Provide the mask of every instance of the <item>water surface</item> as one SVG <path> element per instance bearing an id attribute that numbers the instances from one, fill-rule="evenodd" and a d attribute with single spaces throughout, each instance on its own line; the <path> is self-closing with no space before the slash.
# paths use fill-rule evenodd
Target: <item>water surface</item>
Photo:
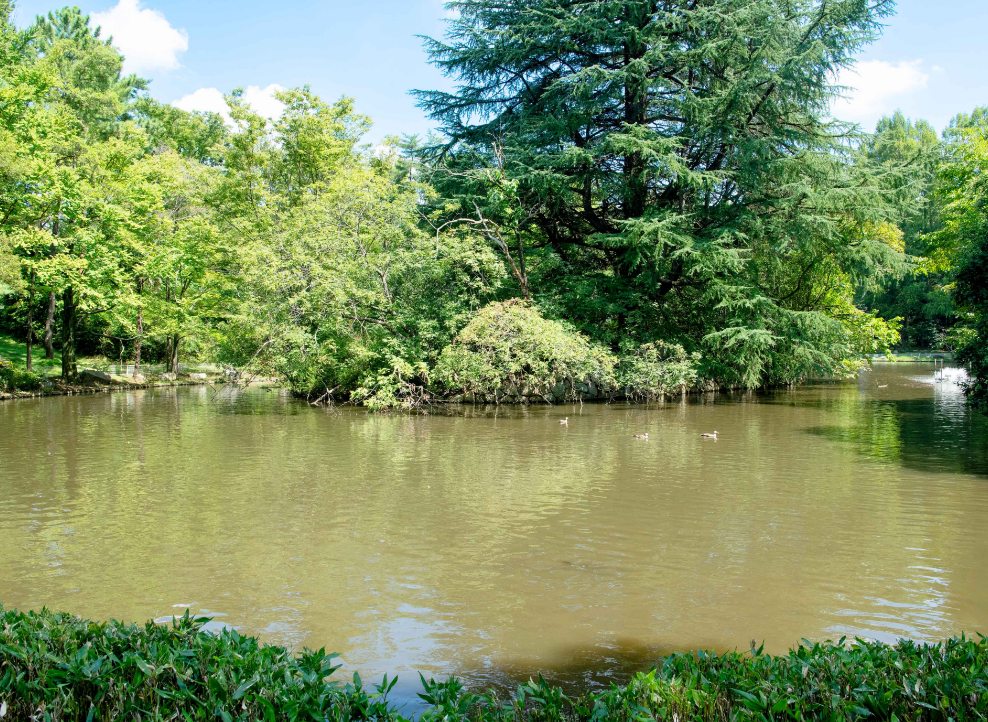
<path id="1" fill-rule="evenodd" d="M 615 681 L 672 649 L 747 649 L 752 638 L 779 652 L 805 638 L 937 639 L 954 634 L 988 630 L 988 421 L 966 409 L 953 372 L 937 383 L 930 364 L 877 365 L 853 383 L 818 385 L 764 395 L 720 395 L 650 406 L 602 405 L 456 410 L 447 415 L 392 416 L 314 408 L 273 391 L 221 392 L 201 387 L 0 403 L 0 603 L 22 609 L 46 606 L 90 617 L 144 621 L 192 609 L 272 642 L 337 651 L 366 678 L 397 671 L 407 695 L 418 675 L 456 673 L 481 686 L 525 678 L 539 669 L 566 685 Z M 717 429 L 716 443 L 699 435 Z"/>

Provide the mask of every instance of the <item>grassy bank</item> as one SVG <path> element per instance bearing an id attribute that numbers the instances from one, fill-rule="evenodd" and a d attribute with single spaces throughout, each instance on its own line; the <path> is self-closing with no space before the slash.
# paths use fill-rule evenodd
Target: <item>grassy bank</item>
<path id="1" fill-rule="evenodd" d="M 209 377 L 205 380 L 192 380 L 184 377 L 174 380 L 160 380 L 156 377 L 148 377 L 143 380 L 135 380 L 131 377 L 111 376 L 109 381 L 83 375 L 70 382 L 65 382 L 59 377 L 41 377 L 12 367 L 9 362 L 0 362 L 0 401 L 41 397 L 47 396 L 80 395 L 162 387 L 226 383 L 225 379 L 219 376 Z"/>
<path id="2" fill-rule="evenodd" d="M 136 379 L 130 376 L 111 375 L 108 380 L 82 374 L 78 378 L 67 382 L 61 379 L 61 358 L 57 353 L 53 360 L 45 360 L 43 347 L 39 359 L 38 352 L 39 348 L 35 346 L 32 372 L 26 371 L 26 345 L 8 336 L 0 335 L 0 400 L 58 395 L 96 393 L 120 389 L 133 389 L 160 386 L 185 385 L 202 381 L 192 381 L 183 375 L 180 380 L 165 380 L 158 376 L 150 375 Z M 106 369 L 109 364 L 107 359 L 94 357 L 77 359 L 80 371 L 87 369 Z M 218 374 L 211 374 L 207 380 L 213 383 L 225 380 Z"/>
<path id="3" fill-rule="evenodd" d="M 35 394 L 43 391 L 45 376 L 59 373 L 61 361 L 59 356 L 52 360 L 44 359 L 44 348 L 35 348 L 33 355 L 33 372 L 26 371 L 26 345 L 8 336 L 0 334 L 0 398 L 19 392 Z"/>
<path id="4" fill-rule="evenodd" d="M 26 344 L 8 336 L 0 334 L 0 356 L 3 360 L 12 362 L 15 367 L 21 370 L 26 370 L 26 355 L 27 349 Z M 34 372 L 44 375 L 48 373 L 56 373 L 60 371 L 61 363 L 61 356 L 56 351 L 55 358 L 50 360 L 45 358 L 45 349 L 37 344 L 33 349 L 32 358 L 32 364 Z"/>
<path id="5" fill-rule="evenodd" d="M 393 682 L 367 689 L 356 674 L 351 682 L 334 681 L 335 658 L 321 650 L 294 653 L 227 630 L 218 636 L 197 631 L 203 620 L 179 619 L 173 627 L 94 622 L 46 611 L 26 614 L 0 607 L 0 710 L 5 708 L 7 720 L 226 720 L 404 720 L 386 696 Z M 540 679 L 523 686 L 509 699 L 466 691 L 455 679 L 439 682 L 423 680 L 422 699 L 429 705 L 420 719 L 507 722 L 518 720 L 639 720 L 818 719 L 983 720 L 988 718 L 988 639 L 954 639 L 935 645 L 865 643 L 803 646 L 781 656 L 753 653 L 673 655 L 660 661 L 656 669 L 636 675 L 628 685 L 572 699 Z"/>

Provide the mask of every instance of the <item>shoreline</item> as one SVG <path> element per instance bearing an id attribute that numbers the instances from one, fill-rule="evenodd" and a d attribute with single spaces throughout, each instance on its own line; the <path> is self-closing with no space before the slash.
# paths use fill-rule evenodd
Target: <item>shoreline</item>
<path id="1" fill-rule="evenodd" d="M 36 391 L 24 391 L 0 392 L 0 401 L 11 401 L 27 399 L 33 399 L 60 396 L 87 395 L 123 391 L 175 387 L 225 385 L 225 379 L 215 379 L 197 380 L 155 381 L 140 383 L 134 383 L 122 381 L 112 383 L 78 384 L 67 384 L 59 383 L 53 384 L 53 388 Z"/>
<path id="2" fill-rule="evenodd" d="M 888 357 L 883 354 L 873 354 L 866 357 L 871 363 L 919 363 L 930 362 L 935 360 L 954 361 L 954 354 L 950 352 L 915 351 L 917 352 L 897 352 Z"/>
<path id="3" fill-rule="evenodd" d="M 0 392 L 0 402 L 60 396 L 83 395 L 131 390 L 177 387 L 226 385 L 229 381 L 221 376 L 204 379 L 181 379 L 173 381 L 147 381 L 140 383 L 130 381 L 128 377 L 114 376 L 112 382 L 64 383 L 59 379 L 53 382 L 52 388 L 33 391 L 16 390 Z M 558 405 L 572 402 L 563 399 L 549 405 L 541 396 L 525 396 L 509 393 L 500 399 L 488 399 L 482 395 L 462 394 L 449 397 L 432 399 L 429 405 L 442 406 L 502 406 Z M 616 401 L 627 401 L 633 403 L 649 403 L 690 396 L 743 391 L 743 389 L 719 386 L 714 382 L 709 381 L 700 386 L 665 394 L 662 399 L 634 399 L 621 394 L 595 394 L 592 388 L 586 388 L 587 397 L 571 403 L 612 403 Z M 863 358 L 869 364 L 928 363 L 937 360 L 952 362 L 954 358 L 951 352 L 902 352 L 888 357 L 882 354 L 873 354 Z M 824 381 L 837 381 L 841 379 L 815 379 L 805 381 L 802 385 Z M 301 400 L 306 400 L 304 396 L 295 396 Z"/>

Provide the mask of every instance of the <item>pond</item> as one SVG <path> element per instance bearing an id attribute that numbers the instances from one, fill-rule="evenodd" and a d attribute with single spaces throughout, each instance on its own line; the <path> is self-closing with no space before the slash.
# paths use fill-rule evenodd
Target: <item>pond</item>
<path id="1" fill-rule="evenodd" d="M 335 651 L 366 679 L 397 672 L 402 695 L 412 695 L 418 675 L 457 673 L 476 686 L 508 684 L 538 671 L 569 688 L 620 680 L 671 650 L 748 648 L 753 639 L 777 653 L 800 641 L 854 636 L 932 640 L 963 632 L 988 631 L 988 419 L 966 410 L 954 368 L 938 381 L 930 364 L 878 364 L 851 383 L 825 383 L 765 394 L 719 394 L 656 405 L 593 405 L 520 408 L 466 407 L 424 415 L 374 415 L 357 408 L 313 408 L 276 391 L 192 387 L 0 403 L 0 603 L 22 609 L 49 607 L 95 618 L 142 621 L 192 610 L 273 642 Z M 699 435 L 718 430 L 717 441 Z"/>

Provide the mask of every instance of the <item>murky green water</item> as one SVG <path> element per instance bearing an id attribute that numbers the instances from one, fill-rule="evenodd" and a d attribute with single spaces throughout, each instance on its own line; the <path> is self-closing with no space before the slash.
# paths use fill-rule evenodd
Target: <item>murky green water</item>
<path id="1" fill-rule="evenodd" d="M 616 679 L 671 649 L 747 647 L 753 638 L 777 652 L 804 638 L 870 637 L 931 639 L 988 629 L 988 420 L 968 412 L 954 382 L 934 383 L 931 365 L 878 365 L 856 383 L 816 386 L 762 396 L 711 397 L 653 407 L 612 405 L 461 410 L 458 415 L 376 416 L 354 409 L 326 412 L 261 389 L 239 394 L 195 388 L 0 403 L 0 603 L 21 609 L 51 607 L 97 618 L 145 619 L 181 613 L 187 606 L 274 642 L 337 650 L 366 677 L 397 671 L 406 685 L 417 681 L 413 671 L 462 674 L 478 685 L 525 677 L 540 668 L 564 683 Z M 717 429 L 716 443 L 699 435 Z"/>

